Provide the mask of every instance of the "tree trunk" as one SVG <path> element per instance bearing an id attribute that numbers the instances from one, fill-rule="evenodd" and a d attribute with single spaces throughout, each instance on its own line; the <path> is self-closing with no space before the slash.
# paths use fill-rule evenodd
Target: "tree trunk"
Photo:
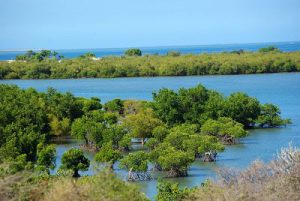
<path id="1" fill-rule="evenodd" d="M 113 170 L 113 167 L 114 163 L 109 163 L 109 169 L 112 170 Z"/>
<path id="2" fill-rule="evenodd" d="M 213 151 L 207 151 L 209 152 L 205 152 L 203 156 L 203 162 L 212 162 L 216 161 L 217 152 Z"/>
<path id="3" fill-rule="evenodd" d="M 188 175 L 187 170 L 187 169 L 181 171 L 177 169 L 172 168 L 172 169 L 169 170 L 167 174 L 167 177 L 184 177 Z"/>
<path id="4" fill-rule="evenodd" d="M 78 170 L 74 170 L 73 177 L 77 178 L 80 177 Z"/>
<path id="5" fill-rule="evenodd" d="M 128 173 L 128 179 L 126 180 L 130 181 L 133 181 L 134 179 L 132 177 L 132 169 L 134 168 L 130 168 L 129 172 Z"/>
<path id="6" fill-rule="evenodd" d="M 141 138 L 142 142 L 141 140 L 142 145 L 144 145 L 144 138 Z"/>
<path id="7" fill-rule="evenodd" d="M 85 136 L 84 138 L 86 146 L 88 146 L 88 140 Z"/>

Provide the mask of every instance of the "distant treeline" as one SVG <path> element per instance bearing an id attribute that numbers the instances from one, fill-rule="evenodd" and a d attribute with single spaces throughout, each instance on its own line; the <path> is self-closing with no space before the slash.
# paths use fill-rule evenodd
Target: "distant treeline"
<path id="1" fill-rule="evenodd" d="M 300 71 L 300 51 L 292 52 L 282 52 L 275 47 L 267 47 L 261 49 L 257 52 L 246 52 L 243 50 L 229 52 L 205 54 L 188 54 L 182 55 L 178 52 L 173 51 L 169 52 L 165 55 L 143 55 L 139 49 L 130 49 L 125 52 L 124 56 L 115 56 L 98 58 L 92 53 L 88 53 L 77 58 L 71 59 L 65 59 L 57 53 L 46 50 L 37 53 L 30 51 L 26 54 L 17 56 L 16 61 L 10 62 L 4 61 L 0 63 L 0 79 L 44 79 L 67 78 L 98 78 L 121 77 L 163 76 L 178 76 L 201 75 L 245 74 L 266 73 L 291 72 L 296 72 Z"/>

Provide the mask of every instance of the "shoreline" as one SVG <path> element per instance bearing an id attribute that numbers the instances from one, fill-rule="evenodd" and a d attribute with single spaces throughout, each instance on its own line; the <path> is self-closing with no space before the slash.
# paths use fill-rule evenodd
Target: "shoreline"
<path id="1" fill-rule="evenodd" d="M 294 71 L 292 72 L 275 72 L 259 73 L 239 74 L 216 74 L 196 75 L 181 75 L 175 76 L 177 75 L 173 75 L 165 76 L 167 75 L 159 76 L 143 76 L 123 77 L 91 77 L 71 78 L 53 78 L 33 79 L 0 79 L 0 81 L 19 81 L 17 80 L 24 81 L 28 81 L 47 80 L 87 80 L 106 79 L 139 79 L 146 78 L 144 79 L 159 78 L 172 78 L 193 77 L 206 77 L 225 76 L 238 76 L 245 75 L 243 76 L 249 75 L 247 76 L 261 75 L 265 75 L 284 74 L 293 74 L 300 73 L 300 71 Z"/>

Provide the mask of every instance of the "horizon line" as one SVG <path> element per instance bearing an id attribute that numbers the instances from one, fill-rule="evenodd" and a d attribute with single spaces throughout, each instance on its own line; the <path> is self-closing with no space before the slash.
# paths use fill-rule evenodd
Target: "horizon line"
<path id="1" fill-rule="evenodd" d="M 137 46 L 117 47 L 113 47 L 93 48 L 47 48 L 18 48 L 4 49 L 0 49 L 0 52 L 23 52 L 31 50 L 35 51 L 48 50 L 56 51 L 59 50 L 85 50 L 90 49 L 90 50 L 109 49 L 122 49 L 139 48 L 143 49 L 152 48 L 159 48 L 178 47 L 189 47 L 208 46 L 228 45 L 238 45 L 257 44 L 263 44 L 282 43 L 300 43 L 300 40 L 295 40 L 297 41 L 283 41 L 259 42 L 255 42 L 235 43 L 213 43 L 209 44 L 187 45 L 182 44 L 178 45 L 170 45 L 150 46 Z"/>

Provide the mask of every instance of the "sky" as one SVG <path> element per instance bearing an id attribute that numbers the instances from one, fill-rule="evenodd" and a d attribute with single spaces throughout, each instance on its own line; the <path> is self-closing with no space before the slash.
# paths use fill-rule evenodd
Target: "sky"
<path id="1" fill-rule="evenodd" d="M 102 48 L 133 47 L 184 45 L 230 44 L 241 43 L 300 41 L 300 0 L 50 0 L 0 0 L 0 49 L 32 49 L 36 48 L 57 49 Z"/>

